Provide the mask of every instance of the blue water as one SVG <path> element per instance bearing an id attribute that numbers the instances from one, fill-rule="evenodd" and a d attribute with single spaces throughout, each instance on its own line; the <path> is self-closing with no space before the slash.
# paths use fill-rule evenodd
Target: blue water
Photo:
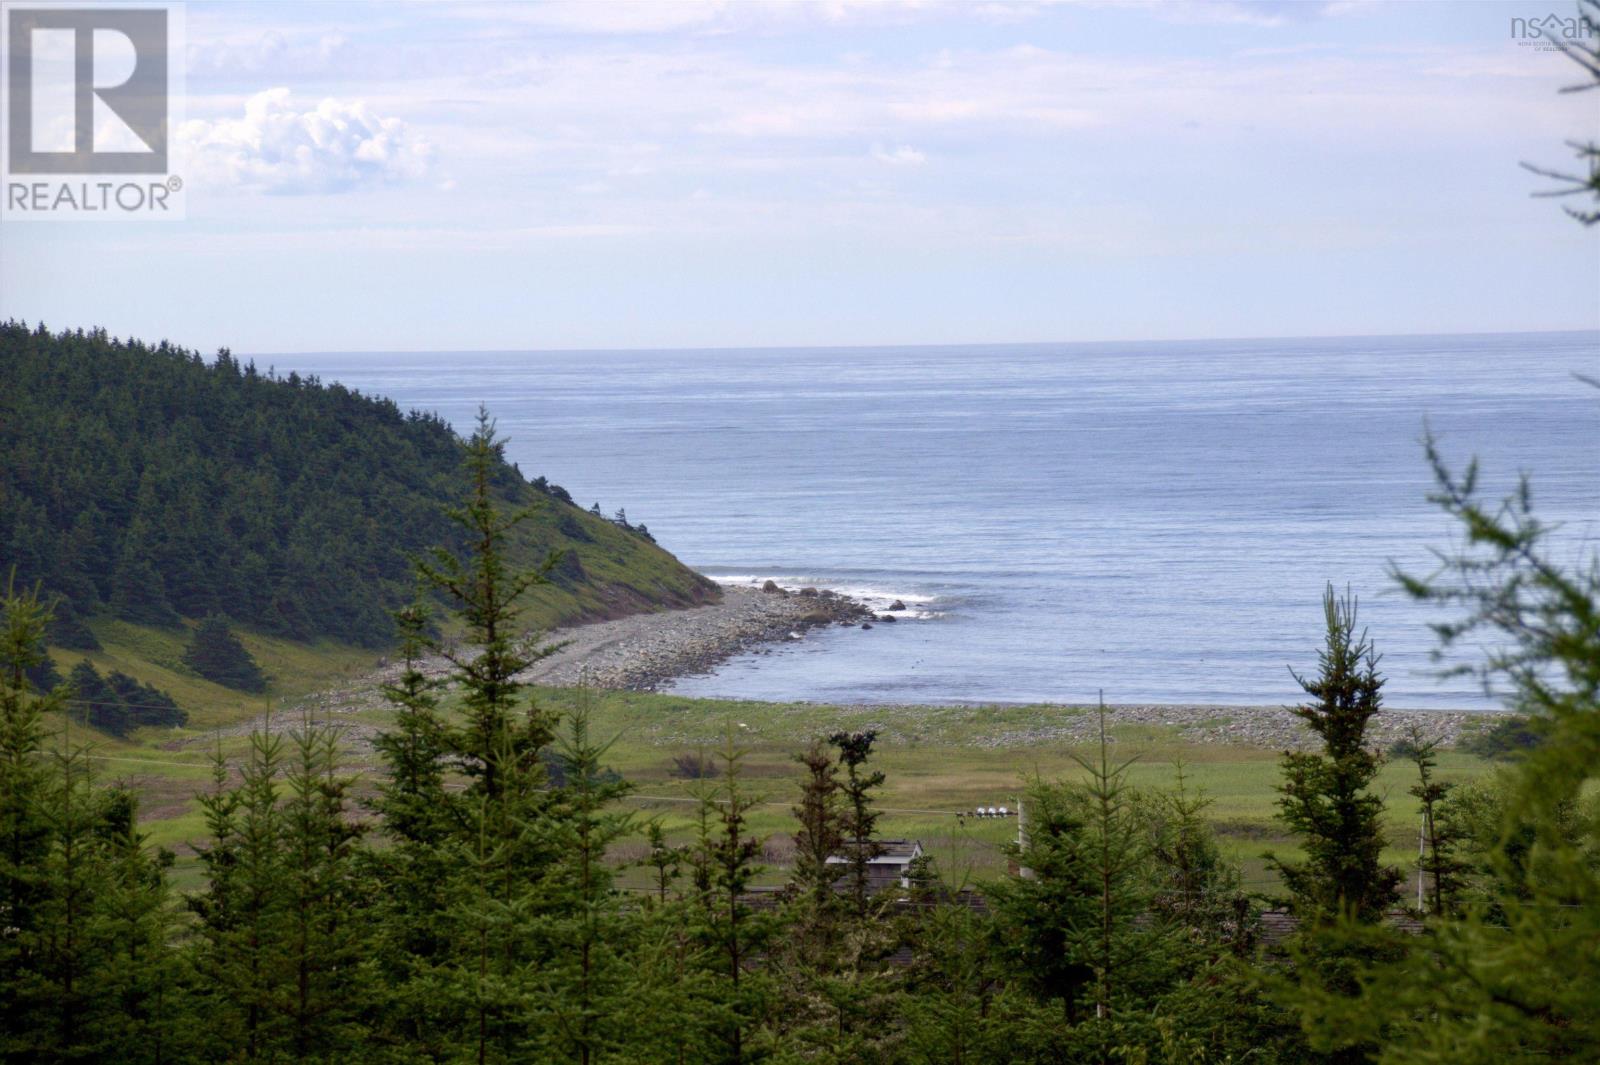
<path id="1" fill-rule="evenodd" d="M 524 473 L 547 475 L 582 503 L 623 508 L 687 563 L 722 580 L 817 584 L 907 603 L 918 617 L 869 630 L 833 629 L 678 683 L 677 690 L 698 695 L 886 702 L 1090 700 L 1103 688 L 1109 701 L 1283 702 L 1298 694 L 1287 668 L 1314 671 L 1324 582 L 1351 587 L 1384 660 L 1390 706 L 1473 707 L 1492 705 L 1470 680 L 1438 681 L 1427 611 L 1399 595 L 1385 570 L 1390 560 L 1426 570 L 1429 546 L 1448 546 L 1456 530 L 1425 498 L 1432 484 L 1419 442 L 1426 420 L 1456 462 L 1480 455 L 1490 490 L 1509 488 L 1519 470 L 1531 471 L 1540 516 L 1564 523 L 1565 557 L 1575 559 L 1600 536 L 1600 395 L 1571 374 L 1600 375 L 1600 333 L 1516 335 L 890 348 L 548 353 L 258 354 L 257 363 L 317 374 L 469 426 L 478 402 L 487 402 Z"/>

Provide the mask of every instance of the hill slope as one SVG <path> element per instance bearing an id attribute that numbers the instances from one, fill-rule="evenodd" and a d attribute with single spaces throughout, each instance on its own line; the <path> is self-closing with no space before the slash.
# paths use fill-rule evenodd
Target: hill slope
<path id="1" fill-rule="evenodd" d="M 443 420 L 312 378 L 271 376 L 222 352 L 211 362 L 178 347 L 115 340 L 101 331 L 52 334 L 10 321 L 0 329 L 0 572 L 15 568 L 18 582 L 40 581 L 68 604 L 53 644 L 91 646 L 95 638 L 78 622 L 90 616 L 162 628 L 217 612 L 261 634 L 298 641 L 329 639 L 365 647 L 385 646 L 393 635 L 389 612 L 413 592 L 409 556 L 435 543 L 460 548 L 457 532 L 443 511 L 463 494 L 462 441 Z M 716 587 L 635 531 L 574 507 L 563 491 L 503 463 L 499 487 L 506 506 L 533 505 L 538 513 L 519 529 L 513 557 L 531 563 L 553 549 L 564 553 L 551 585 L 532 594 L 528 622 L 539 627 L 716 599 Z"/>

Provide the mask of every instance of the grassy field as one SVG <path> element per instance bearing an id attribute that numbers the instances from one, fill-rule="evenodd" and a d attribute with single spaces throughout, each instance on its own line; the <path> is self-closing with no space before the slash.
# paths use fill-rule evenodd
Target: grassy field
<path id="1" fill-rule="evenodd" d="M 1027 777 L 1072 777 L 1083 772 L 1073 758 L 1093 756 L 1090 747 L 1026 739 L 1094 710 L 1058 706 L 850 707 L 689 699 L 659 694 L 538 689 L 540 703 L 564 713 L 587 705 L 595 736 L 615 738 L 606 761 L 636 786 L 628 801 L 643 821 L 658 818 L 673 840 L 689 839 L 696 784 L 675 774 L 675 756 L 714 751 L 730 736 L 742 751 L 748 788 L 761 799 L 751 828 L 768 839 L 767 854 L 776 880 L 786 859 L 799 778 L 793 756 L 814 737 L 840 730 L 878 730 L 877 764 L 889 777 L 881 797 L 883 835 L 919 839 L 954 878 L 993 876 L 1004 869 L 1003 844 L 1016 836 L 1016 821 L 959 816 L 977 806 L 1016 806 Z M 303 646 L 242 634 L 253 654 L 278 681 L 267 698 L 228 692 L 189 674 L 180 664 L 183 636 L 114 625 L 99 631 L 107 649 L 87 655 L 102 671 L 118 668 L 171 691 L 192 714 L 189 728 L 143 731 L 122 742 L 94 735 L 94 763 L 104 779 L 120 780 L 140 793 L 150 841 L 179 851 L 178 886 L 193 886 L 199 877 L 190 844 L 204 838 L 194 794 L 209 786 L 213 752 L 232 762 L 247 753 L 249 725 L 273 705 L 290 708 L 308 693 L 333 687 L 349 689 L 374 662 L 372 652 L 334 645 Z M 1190 786 L 1205 793 L 1224 850 L 1239 863 L 1249 888 L 1268 891 L 1274 883 L 1261 858 L 1266 850 L 1295 851 L 1273 819 L 1279 752 L 1251 747 L 1195 743 L 1162 726 L 1118 724 L 1113 710 L 1108 729 L 1115 760 L 1134 759 L 1129 778 L 1139 787 L 1170 787 L 1181 760 Z M 1409 869 L 1416 850 L 1417 813 L 1409 764 L 1386 765 L 1377 784 L 1388 804 L 1390 837 L 1386 859 Z M 1465 753 L 1444 752 L 1439 765 L 1445 779 L 1466 780 L 1491 772 L 1491 764 Z M 378 771 L 369 748 L 357 743 L 350 752 L 358 793 L 369 793 Z M 353 725 L 383 726 L 389 713 L 379 700 L 367 699 L 362 707 L 334 719 Z M 644 853 L 637 839 L 620 850 L 624 860 Z M 65 670 L 78 656 L 57 656 Z"/>
<path id="2" fill-rule="evenodd" d="M 1004 868 L 1003 843 L 1016 837 L 1016 820 L 981 820 L 958 815 L 979 805 L 1015 807 L 1029 777 L 1074 778 L 1084 773 L 1075 758 L 1094 758 L 1094 747 L 1058 743 L 1010 744 L 1004 738 L 1023 727 L 1095 712 L 1085 707 L 851 707 L 696 700 L 653 694 L 544 691 L 542 702 L 565 711 L 587 702 L 596 735 L 617 737 L 608 761 L 637 787 L 634 804 L 678 835 L 688 836 L 693 784 L 674 775 L 674 755 L 718 748 L 730 733 L 743 751 L 748 783 L 767 803 L 752 822 L 759 833 L 788 836 L 799 780 L 793 756 L 812 737 L 843 729 L 877 729 L 876 764 L 888 775 L 882 796 L 884 836 L 920 839 L 951 875 L 993 876 Z M 1296 851 L 1274 820 L 1279 752 L 1257 748 L 1193 743 L 1162 726 L 1116 725 L 1113 711 L 1108 727 L 1113 761 L 1133 760 L 1128 779 L 1139 787 L 1171 788 L 1181 761 L 1188 785 L 1212 800 L 1209 813 L 1225 852 L 1239 863 L 1250 886 L 1266 890 L 1275 884 L 1261 860 L 1264 850 Z M 1386 764 L 1376 786 L 1387 801 L 1391 836 L 1386 859 L 1408 869 L 1416 851 L 1417 801 L 1407 793 L 1415 775 L 1408 762 Z M 1493 771 L 1490 762 L 1453 750 L 1439 756 L 1442 778 L 1467 781 Z M 772 842 L 768 853 L 780 862 L 786 852 L 782 840 Z"/>

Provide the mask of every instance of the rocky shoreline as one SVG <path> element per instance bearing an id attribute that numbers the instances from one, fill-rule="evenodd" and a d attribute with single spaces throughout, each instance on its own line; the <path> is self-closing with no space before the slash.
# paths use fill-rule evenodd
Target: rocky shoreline
<path id="1" fill-rule="evenodd" d="M 1200 743 L 1235 745 L 1279 749 L 1304 749 L 1317 745 L 1314 735 L 1286 706 L 1183 704 L 1123 704 L 1106 706 L 1108 726 L 1156 726 L 1174 729 L 1182 738 Z M 1494 711 L 1416 710 L 1384 709 L 1371 720 L 1368 736 L 1373 745 L 1386 749 L 1409 737 L 1414 727 L 1424 741 L 1437 741 L 1442 748 L 1449 748 L 1496 717 Z M 1098 737 L 1098 716 L 1091 707 L 1041 707 L 1041 722 L 1035 727 L 1001 729 L 977 742 L 980 747 L 1009 748 L 1039 743 L 1088 743 Z"/>
<path id="2" fill-rule="evenodd" d="M 719 603 L 584 624 L 551 633 L 539 643 L 558 648 L 518 676 L 526 682 L 545 686 L 653 691 L 680 677 L 708 671 L 730 658 L 765 647 L 805 639 L 809 632 L 833 626 L 871 627 L 914 616 L 898 601 L 881 614 L 856 599 L 816 588 L 785 589 L 769 581 L 763 587 L 727 586 Z M 1053 705 L 1028 707 L 1025 722 L 1018 720 L 1016 705 L 860 705 L 839 708 L 845 716 L 869 715 L 888 741 L 917 733 L 926 719 L 961 718 L 994 723 L 966 742 L 986 748 L 1022 749 L 1041 744 L 1091 742 L 1098 734 L 1098 718 L 1092 707 Z M 1168 728 L 1190 741 L 1283 750 L 1310 746 L 1311 733 L 1286 707 L 1174 704 L 1108 704 L 1107 717 L 1115 741 L 1128 736 L 1123 726 Z M 1417 728 L 1423 737 L 1449 747 L 1495 718 L 1493 712 L 1463 711 L 1384 710 L 1372 722 L 1372 741 L 1386 749 Z M 336 719 L 380 704 L 379 687 L 397 679 L 399 663 L 387 662 L 352 686 L 310 696 L 300 702 Z M 450 671 L 443 657 L 433 656 L 421 663 L 424 674 L 441 677 Z M 374 727 L 352 723 L 358 745 Z"/>
<path id="3" fill-rule="evenodd" d="M 561 645 L 560 649 L 518 676 L 521 680 L 549 686 L 587 685 L 595 688 L 649 691 L 680 676 L 706 672 L 730 658 L 764 645 L 802 639 L 809 631 L 836 625 L 868 627 L 894 615 L 876 616 L 865 604 L 846 596 L 817 588 L 785 589 L 768 580 L 763 588 L 725 587 L 719 603 L 662 613 L 644 614 L 557 631 L 546 642 Z"/>

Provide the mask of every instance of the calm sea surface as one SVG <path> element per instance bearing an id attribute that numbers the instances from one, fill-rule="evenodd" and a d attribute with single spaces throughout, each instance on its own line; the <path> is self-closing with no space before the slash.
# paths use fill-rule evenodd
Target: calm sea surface
<path id="1" fill-rule="evenodd" d="M 1436 681 L 1428 613 L 1400 595 L 1385 572 L 1389 560 L 1426 570 L 1429 546 L 1449 546 L 1456 530 L 1425 498 L 1431 483 L 1419 442 L 1426 421 L 1455 462 L 1479 455 L 1489 489 L 1500 492 L 1527 469 L 1542 518 L 1565 522 L 1563 557 L 1573 561 L 1600 537 L 1600 393 L 1573 380 L 1574 371 L 1600 377 L 1600 333 L 849 349 L 256 355 L 257 364 L 308 373 L 440 414 L 465 430 L 479 402 L 488 404 L 523 471 L 564 485 L 580 503 L 625 510 L 686 562 L 722 581 L 814 584 L 913 607 L 916 618 L 870 631 L 832 629 L 677 684 L 694 695 L 886 702 L 1084 700 L 1243 703 L 1290 702 L 1298 693 L 1287 668 L 1314 671 L 1324 582 L 1350 586 L 1383 657 L 1391 706 L 1472 707 L 1492 705 L 1468 680 Z"/>

